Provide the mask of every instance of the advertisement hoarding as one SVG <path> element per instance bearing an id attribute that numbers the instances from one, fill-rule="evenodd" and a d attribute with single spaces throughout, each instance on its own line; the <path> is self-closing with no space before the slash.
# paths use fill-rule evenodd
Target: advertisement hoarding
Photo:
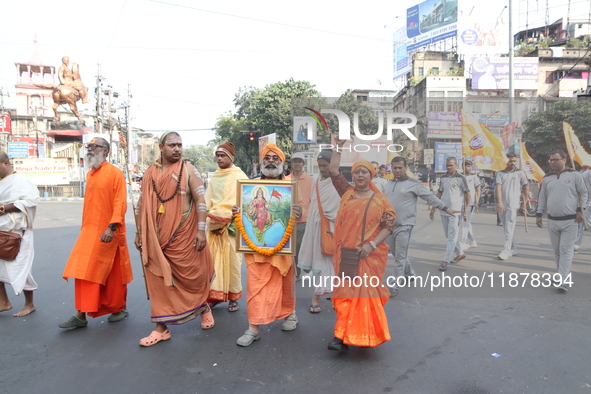
<path id="1" fill-rule="evenodd" d="M 29 143 L 27 142 L 9 142 L 8 145 L 8 154 L 10 158 L 28 158 L 29 156 Z"/>
<path id="2" fill-rule="evenodd" d="M 443 0 L 427 0 L 407 9 L 407 22 L 406 26 L 408 39 L 407 50 L 411 51 L 424 46 L 449 38 L 455 37 L 457 33 L 458 9 L 458 0 L 447 1 Z"/>
<path id="3" fill-rule="evenodd" d="M 427 115 L 428 123 L 427 138 L 461 138 L 462 131 L 461 124 L 461 112 L 448 112 L 428 111 Z"/>
<path id="4" fill-rule="evenodd" d="M 483 55 L 488 56 L 492 55 L 507 54 L 509 50 L 508 46 L 509 40 L 509 32 L 507 16 L 505 9 L 508 5 L 507 0 L 501 0 L 501 2 L 485 2 L 473 0 L 463 0 L 460 4 L 460 9 L 457 32 L 458 38 L 458 53 L 465 55 Z"/>
<path id="5" fill-rule="evenodd" d="M 6 133 L 10 134 L 12 133 L 11 124 L 11 117 L 10 113 L 4 113 L 0 114 L 0 132 L 2 133 Z"/>
<path id="6" fill-rule="evenodd" d="M 450 157 L 455 157 L 458 162 L 458 168 L 461 168 L 462 160 L 462 146 L 461 142 L 453 143 L 435 142 L 435 172 L 446 172 L 446 168 L 445 166 L 446 160 Z"/>
<path id="7" fill-rule="evenodd" d="M 316 127 L 316 121 L 312 117 L 308 116 L 297 116 L 293 118 L 293 142 L 301 144 L 311 144 L 316 143 L 317 134 Z"/>
<path id="8" fill-rule="evenodd" d="M 471 62 L 472 80 L 472 89 L 487 89 L 492 90 L 509 88 L 509 57 L 474 57 Z M 538 90 L 538 72 L 539 62 L 537 57 L 533 58 L 529 57 L 515 57 L 513 73 L 514 77 L 514 89 L 519 90 Z"/>
<path id="9" fill-rule="evenodd" d="M 14 159 L 13 164 L 14 170 L 19 173 L 26 175 L 35 185 L 65 185 L 69 184 L 68 177 L 68 158 L 57 158 L 55 159 Z"/>
<path id="10" fill-rule="evenodd" d="M 406 26 L 404 26 L 394 33 L 393 41 L 394 43 L 394 72 L 393 79 L 399 78 L 405 75 L 411 71 L 411 63 L 409 57 L 407 46 L 408 40 L 406 33 Z"/>

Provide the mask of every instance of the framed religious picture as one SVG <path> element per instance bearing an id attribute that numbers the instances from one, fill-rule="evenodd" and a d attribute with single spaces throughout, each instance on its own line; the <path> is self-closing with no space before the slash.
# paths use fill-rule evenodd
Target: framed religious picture
<path id="1" fill-rule="evenodd" d="M 296 219 L 291 207 L 297 202 L 297 182 L 293 180 L 273 180 L 249 179 L 245 180 L 238 180 L 237 205 L 241 209 L 236 218 L 237 232 L 237 252 L 256 253 L 270 256 L 276 254 L 294 255 L 296 251 Z"/>

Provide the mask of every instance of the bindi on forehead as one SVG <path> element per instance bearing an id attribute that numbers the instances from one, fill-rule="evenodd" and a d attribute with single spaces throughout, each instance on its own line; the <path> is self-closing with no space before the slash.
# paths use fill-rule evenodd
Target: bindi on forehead
<path id="1" fill-rule="evenodd" d="M 173 135 L 166 137 L 166 144 L 182 144 L 182 140 L 180 136 Z"/>

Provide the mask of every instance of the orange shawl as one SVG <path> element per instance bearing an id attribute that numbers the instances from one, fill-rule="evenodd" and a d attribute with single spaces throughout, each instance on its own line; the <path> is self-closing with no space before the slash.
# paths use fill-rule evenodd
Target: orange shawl
<path id="1" fill-rule="evenodd" d="M 187 169 L 182 160 L 168 167 L 165 173 L 162 172 L 161 158 L 144 173 L 140 220 L 143 251 L 143 265 L 155 276 L 162 277 L 166 286 L 174 286 L 176 282 L 184 280 L 191 281 L 203 274 L 202 270 L 206 268 L 208 280 L 213 276 L 213 263 L 207 246 L 202 252 L 197 252 L 195 241 L 197 230 L 197 219 L 195 202 L 193 202 L 190 209 L 187 213 L 183 213 L 183 207 L 188 187 L 188 178 Z M 179 184 L 180 188 L 174 198 L 162 204 L 164 208 L 164 213 L 158 213 L 161 202 L 153 191 L 153 181 L 162 199 L 166 199 L 172 196 Z"/>

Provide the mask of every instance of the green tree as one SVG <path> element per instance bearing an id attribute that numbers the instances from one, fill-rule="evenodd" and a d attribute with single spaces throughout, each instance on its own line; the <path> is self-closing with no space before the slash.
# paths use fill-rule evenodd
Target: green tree
<path id="1" fill-rule="evenodd" d="M 202 173 L 211 172 L 216 171 L 218 167 L 215 159 L 214 148 L 209 146 L 199 145 L 191 145 L 183 150 L 183 159 L 190 159 L 194 164 L 198 171 Z"/>
<path id="2" fill-rule="evenodd" d="M 562 122 L 566 122 L 570 124 L 578 137 L 585 150 L 589 152 L 589 142 L 591 139 L 591 103 L 587 102 L 574 102 L 570 100 L 563 100 L 555 102 L 553 108 L 546 111 L 535 113 L 526 120 L 523 124 L 525 130 L 523 134 L 523 141 L 526 145 L 528 152 L 540 166 L 549 171 L 549 166 L 547 162 L 550 152 L 555 149 L 562 149 L 567 153 L 566 144 L 562 127 Z M 570 167 L 570 160 L 568 164 Z"/>

